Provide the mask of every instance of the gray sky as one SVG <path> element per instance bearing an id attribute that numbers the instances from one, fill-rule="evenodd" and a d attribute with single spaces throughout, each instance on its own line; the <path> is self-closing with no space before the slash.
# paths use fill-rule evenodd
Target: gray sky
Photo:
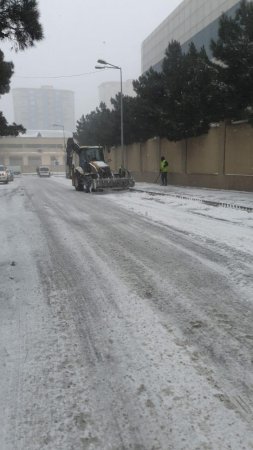
<path id="1" fill-rule="evenodd" d="M 107 60 L 113 64 L 121 66 L 123 70 L 123 80 L 139 78 L 141 67 L 141 43 L 168 15 L 172 11 L 180 4 L 182 0 L 57 0 L 40 0 L 39 5 L 45 38 L 34 47 L 23 52 L 16 53 L 11 50 L 11 43 L 1 43 L 1 47 L 5 54 L 5 59 L 14 61 L 15 67 L 15 74 L 12 79 L 11 87 L 39 87 L 43 85 L 51 85 L 56 88 L 69 89 L 75 91 L 75 104 L 76 120 L 83 114 L 87 114 L 98 105 L 98 85 L 105 81 L 119 81 L 119 71 L 107 70 L 80 77 L 56 79 L 34 79 L 20 78 L 27 76 L 33 77 L 67 75 L 91 72 L 95 71 L 94 67 L 98 58 Z M 9 121 L 13 121 L 12 96 L 8 94 L 0 98 L 0 108 L 4 113 Z"/>

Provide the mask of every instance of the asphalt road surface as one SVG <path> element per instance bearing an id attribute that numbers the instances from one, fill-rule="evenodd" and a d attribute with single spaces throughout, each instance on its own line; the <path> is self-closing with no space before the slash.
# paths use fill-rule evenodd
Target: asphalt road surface
<path id="1" fill-rule="evenodd" d="M 184 232 L 170 223 L 162 224 L 121 206 L 114 200 L 115 196 L 134 196 L 128 192 L 113 194 L 87 194 L 74 191 L 70 184 L 56 179 L 42 179 L 30 176 L 18 179 L 6 186 L 0 186 L 1 233 L 0 274 L 0 358 L 1 450 L 74 450 L 89 449 L 121 450 L 125 449 L 144 450 L 198 450 L 253 449 L 253 377 L 252 364 L 253 354 L 252 253 L 208 239 L 199 239 L 197 234 Z M 215 227 L 217 223 L 210 217 L 204 226 Z M 184 221 L 190 220 L 190 214 L 185 212 Z"/>

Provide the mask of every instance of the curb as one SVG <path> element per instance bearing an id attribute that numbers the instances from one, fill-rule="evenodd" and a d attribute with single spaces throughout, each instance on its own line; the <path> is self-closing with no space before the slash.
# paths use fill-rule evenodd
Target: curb
<path id="1" fill-rule="evenodd" d="M 139 192 L 146 193 L 151 195 L 168 196 L 181 199 L 195 201 L 211 206 L 235 209 L 245 211 L 249 213 L 253 213 L 253 207 L 249 207 L 240 205 L 217 201 L 205 200 L 195 197 L 180 195 L 182 194 L 162 193 L 145 190 L 133 188 L 129 189 L 134 192 Z"/>

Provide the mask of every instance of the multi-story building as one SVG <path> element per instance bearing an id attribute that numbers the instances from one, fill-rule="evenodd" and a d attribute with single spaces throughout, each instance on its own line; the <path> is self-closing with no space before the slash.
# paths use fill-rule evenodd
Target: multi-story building
<path id="1" fill-rule="evenodd" d="M 190 42 L 193 41 L 197 48 L 201 48 L 204 45 L 207 52 L 211 57 L 210 46 L 210 42 L 213 37 L 214 40 L 217 36 L 220 15 L 224 12 L 229 15 L 233 15 L 240 4 L 239 0 L 185 0 L 142 42 L 142 72 L 146 71 L 151 67 L 158 71 L 160 70 L 166 49 L 170 41 L 175 40 L 179 41 L 182 47 L 183 51 L 187 51 Z"/>
<path id="2" fill-rule="evenodd" d="M 12 90 L 15 122 L 24 126 L 25 128 L 33 130 L 47 130 L 54 129 L 55 124 L 58 124 L 67 130 L 74 131 L 75 127 L 74 98 L 74 94 L 72 91 L 55 89 L 51 86 L 43 86 L 40 88 L 16 88 Z"/>
<path id="3" fill-rule="evenodd" d="M 111 98 L 115 98 L 118 93 L 120 93 L 121 88 L 120 83 L 121 82 L 105 82 L 101 84 L 100 84 L 98 88 L 99 90 L 99 102 L 102 102 L 106 104 L 106 106 L 110 109 L 112 108 L 111 99 Z M 135 92 L 133 88 L 133 80 L 128 80 L 122 83 L 122 87 L 123 95 L 130 96 L 136 96 Z"/>

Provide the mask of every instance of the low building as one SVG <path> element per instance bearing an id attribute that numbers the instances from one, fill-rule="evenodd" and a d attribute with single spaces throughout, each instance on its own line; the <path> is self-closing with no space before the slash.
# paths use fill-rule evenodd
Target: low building
<path id="1" fill-rule="evenodd" d="M 38 166 L 45 165 L 49 167 L 52 172 L 65 172 L 65 141 L 69 135 L 65 136 L 52 132 L 53 136 L 41 131 L 34 135 L 27 135 L 15 137 L 0 137 L 0 164 L 15 168 L 19 167 L 22 173 L 35 173 Z"/>

